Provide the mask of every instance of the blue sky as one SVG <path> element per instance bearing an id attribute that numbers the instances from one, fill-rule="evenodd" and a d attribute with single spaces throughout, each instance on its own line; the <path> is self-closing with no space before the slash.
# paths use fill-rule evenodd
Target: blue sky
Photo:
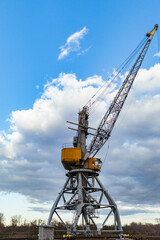
<path id="1" fill-rule="evenodd" d="M 88 99 L 87 91 L 82 93 L 82 85 L 79 80 L 86 81 L 86 88 L 91 95 L 95 91 L 86 80 L 92 77 L 93 82 L 102 82 L 108 78 L 108 74 L 112 73 L 113 69 L 119 66 L 135 48 L 145 35 L 147 31 L 151 30 L 155 23 L 159 23 L 160 1 L 139 0 L 129 1 L 108 0 L 68 1 L 57 0 L 53 1 L 20 0 L 6 1 L 0 0 L 0 64 L 1 68 L 0 73 L 1 86 L 0 91 L 0 124 L 1 136 L 0 157 L 2 178 L 0 186 L 2 206 L 0 212 L 4 212 L 8 222 L 11 215 L 17 214 L 18 210 L 13 205 L 8 213 L 5 203 L 6 199 L 16 203 L 17 199 L 23 203 L 18 212 L 26 218 L 35 218 L 35 210 L 38 217 L 44 216 L 39 209 L 43 210 L 44 205 L 47 217 L 52 200 L 45 197 L 52 191 L 53 200 L 66 178 L 59 179 L 59 173 L 65 174 L 60 162 L 60 152 L 62 144 L 66 141 L 72 141 L 72 132 L 67 131 L 66 120 L 76 119 L 78 110 Z M 151 199 L 149 202 L 145 201 L 151 189 L 157 199 L 156 186 L 153 192 L 152 187 L 155 183 L 152 178 L 155 172 L 150 175 L 143 170 L 143 174 L 140 171 L 144 163 L 145 156 L 149 156 L 151 149 L 155 149 L 154 155 L 155 165 L 159 167 L 157 160 L 158 153 L 159 127 L 158 123 L 160 115 L 157 105 L 160 88 L 158 81 L 159 67 L 159 58 L 153 56 L 160 51 L 160 35 L 157 31 L 143 63 L 140 84 L 137 80 L 137 93 L 131 93 L 131 105 L 126 124 L 122 124 L 119 132 L 115 131 L 113 135 L 110 157 L 114 159 L 113 163 L 106 164 L 102 173 L 104 180 L 107 173 L 110 179 L 109 186 L 115 197 L 120 193 L 110 186 L 118 182 L 115 176 L 117 153 L 126 156 L 125 165 L 128 177 L 134 185 L 137 181 L 137 193 L 142 189 L 146 192 L 138 198 L 132 198 L 136 193 L 136 189 L 128 195 L 131 202 L 128 208 L 134 211 L 134 205 L 138 209 L 144 206 L 149 209 L 154 201 L 155 213 L 160 203 Z M 67 39 L 83 30 L 78 43 L 71 42 L 75 50 L 70 52 L 65 58 L 58 59 L 62 48 L 66 46 Z M 138 159 L 139 147 L 141 154 L 141 164 L 137 162 L 133 172 L 130 172 L 130 165 L 127 161 L 131 162 L 127 154 L 131 156 L 133 151 Z M 148 216 L 150 210 L 146 210 L 146 216 L 136 210 L 131 219 L 153 222 L 157 212 L 150 220 Z M 139 123 L 131 117 L 133 113 L 141 115 L 142 106 L 146 106 L 146 114 L 141 116 L 143 120 Z M 122 213 L 127 211 L 124 207 L 126 203 L 124 198 L 120 197 Z M 57 174 L 53 175 L 53 151 L 55 156 Z M 147 106 L 154 105 L 155 112 L 150 113 Z M 129 213 L 124 216 L 124 222 L 131 221 Z M 122 185 L 127 187 L 125 183 L 129 181 L 126 175 L 126 180 L 122 179 Z M 148 157 L 145 163 L 149 168 L 150 160 Z M 118 138 L 123 149 L 117 147 Z M 149 129 L 148 134 L 144 131 L 146 125 Z M 126 189 L 121 186 L 120 190 L 125 193 Z M 144 187 L 146 183 L 150 183 L 149 188 Z M 154 126 L 147 126 L 154 121 Z M 75 101 L 70 102 L 71 95 Z M 48 81 L 51 83 L 44 88 Z M 58 180 L 60 185 L 55 186 Z M 148 79 L 154 79 L 151 83 Z M 59 89 L 59 83 L 63 88 Z M 117 176 L 122 175 L 118 171 Z M 42 178 L 41 174 L 47 176 Z M 144 91 L 141 85 L 145 86 Z M 134 125 L 129 124 L 129 120 Z M 132 126 L 135 131 L 131 131 Z M 142 174 L 143 178 L 138 178 Z"/>
<path id="2" fill-rule="evenodd" d="M 71 1 L 6 1 L 0 0 L 0 25 L 1 37 L 0 41 L 1 53 L 0 59 L 1 71 L 0 73 L 1 83 L 0 97 L 2 109 L 0 121 L 1 125 L 5 127 L 4 122 L 12 110 L 23 109 L 31 107 L 36 97 L 40 95 L 35 86 L 39 85 L 41 90 L 44 84 L 49 77 L 57 77 L 60 72 L 75 73 L 82 79 L 95 74 L 99 74 L 106 76 L 107 73 L 112 71 L 113 67 L 117 67 L 128 55 L 142 38 L 148 29 L 152 28 L 154 24 L 158 22 L 159 18 L 159 1 L 83 1 L 79 2 Z M 57 57 L 59 53 L 59 47 L 63 45 L 68 36 L 77 31 L 81 30 L 85 25 L 88 29 L 88 34 L 82 42 L 82 47 L 85 48 L 91 47 L 87 54 L 78 57 L 73 55 L 64 61 L 57 61 Z M 148 57 L 148 61 L 146 60 L 147 67 L 156 60 Z M 155 44 L 150 51 L 155 51 L 157 46 Z"/>

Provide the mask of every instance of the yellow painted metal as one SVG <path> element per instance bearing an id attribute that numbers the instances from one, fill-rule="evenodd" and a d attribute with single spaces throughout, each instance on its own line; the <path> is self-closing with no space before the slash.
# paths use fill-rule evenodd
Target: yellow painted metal
<path id="1" fill-rule="evenodd" d="M 76 147 L 74 148 L 64 148 L 62 149 L 62 153 L 61 158 L 63 162 L 63 160 L 67 161 L 70 161 L 74 159 L 75 161 L 79 161 L 81 158 L 82 157 L 81 148 Z"/>
<path id="2" fill-rule="evenodd" d="M 74 168 L 74 166 L 78 166 L 82 164 L 81 163 L 82 153 L 81 148 L 76 147 L 74 148 L 63 148 L 61 151 L 61 161 L 65 169 L 70 170 Z"/>
<path id="3" fill-rule="evenodd" d="M 75 147 L 73 148 L 63 148 L 61 151 L 61 161 L 65 169 L 70 170 L 74 169 L 78 167 L 79 168 L 83 168 L 83 164 L 84 162 L 82 158 L 82 152 L 81 148 Z M 88 162 L 86 166 L 86 168 L 93 170 L 100 171 L 101 167 L 101 163 L 102 163 L 100 159 L 96 158 L 90 158 L 86 161 Z"/>
<path id="4" fill-rule="evenodd" d="M 89 158 L 88 161 L 88 168 L 94 170 L 100 171 L 101 167 L 101 163 L 102 163 L 100 159 L 96 158 Z"/>
<path id="5" fill-rule="evenodd" d="M 129 237 L 131 235 L 127 234 L 123 234 L 124 237 Z"/>
<path id="6" fill-rule="evenodd" d="M 155 30 L 156 32 L 158 28 L 158 24 L 156 24 L 153 30 L 149 32 L 148 31 L 146 35 L 149 37 L 151 34 L 153 36 L 155 34 Z"/>

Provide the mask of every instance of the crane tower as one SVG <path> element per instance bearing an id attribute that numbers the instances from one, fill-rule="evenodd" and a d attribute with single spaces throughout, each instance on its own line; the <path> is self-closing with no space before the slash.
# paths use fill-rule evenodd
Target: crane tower
<path id="1" fill-rule="evenodd" d="M 153 30 L 147 33 L 145 39 L 141 45 L 141 49 L 137 58 L 131 69 L 128 73 L 107 111 L 101 121 L 97 129 L 90 128 L 88 124 L 90 106 L 84 106 L 82 110 L 78 114 L 78 123 L 67 122 L 76 126 L 77 135 L 73 139 L 73 147 L 68 148 L 64 147 L 61 152 L 61 160 L 64 167 L 67 171 L 66 175 L 67 179 L 63 187 L 55 201 L 49 215 L 47 226 L 50 226 L 52 220 L 56 216 L 64 226 L 68 234 L 77 235 L 75 234 L 92 235 L 96 235 L 105 232 L 111 232 L 121 234 L 123 232 L 120 218 L 117 206 L 115 202 L 111 196 L 101 183 L 98 177 L 101 169 L 101 160 L 95 156 L 110 137 L 113 128 L 119 115 L 140 67 L 156 30 L 158 29 L 158 25 L 156 24 L 153 29 Z M 93 138 L 88 148 L 86 145 L 86 140 L 90 129 L 95 130 Z M 67 224 L 65 216 L 69 219 L 73 218 L 71 224 Z"/>

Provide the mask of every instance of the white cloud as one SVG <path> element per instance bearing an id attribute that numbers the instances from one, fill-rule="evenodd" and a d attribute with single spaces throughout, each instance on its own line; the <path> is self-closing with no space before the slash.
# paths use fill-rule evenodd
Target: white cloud
<path id="1" fill-rule="evenodd" d="M 67 38 L 65 45 L 61 46 L 60 49 L 61 51 L 58 57 L 58 60 L 60 60 L 66 57 L 72 52 L 79 52 L 79 55 L 80 53 L 80 48 L 81 48 L 80 44 L 80 40 L 84 38 L 84 34 L 85 36 L 88 32 L 88 29 L 85 27 L 79 31 L 74 33 Z M 87 49 L 82 51 L 82 54 L 86 53 L 89 49 L 89 48 Z"/>
<path id="2" fill-rule="evenodd" d="M 78 56 L 86 54 L 89 50 L 90 50 L 91 46 L 86 49 L 78 52 L 77 54 Z"/>
<path id="3" fill-rule="evenodd" d="M 139 94 L 146 92 L 149 94 L 152 94 L 154 91 L 159 90 L 160 86 L 160 82 L 159 78 L 160 74 L 160 64 L 156 64 L 155 66 L 150 68 L 149 70 L 145 69 L 141 69 L 138 74 L 135 81 L 136 81 L 136 93 L 141 93 Z"/>
<path id="4" fill-rule="evenodd" d="M 52 191 L 51 198 L 55 195 L 53 184 L 58 190 L 58 184 L 54 184 L 57 179 L 59 184 L 63 184 L 64 178 L 60 177 L 64 171 L 60 161 L 60 150 L 63 143 L 72 142 L 69 131 L 67 131 L 66 120 L 73 120 L 77 121 L 77 111 L 87 102 L 89 94 L 91 97 L 95 91 L 95 87 L 93 85 L 99 86 L 103 84 L 102 77 L 95 75 L 85 80 L 87 81 L 78 80 L 75 74 L 67 74 L 61 73 L 57 79 L 54 79 L 46 84 L 41 98 L 37 99 L 33 105 L 33 108 L 27 110 L 15 111 L 11 113 L 10 124 L 10 132 L 8 133 L 2 131 L 0 135 L 0 172 L 3 179 L 0 184 L 0 189 L 6 191 L 20 192 L 33 198 L 42 199 L 46 199 L 47 191 Z M 47 184 L 48 187 L 42 187 Z M 6 175 L 7 172 L 9 176 Z"/>
<path id="5" fill-rule="evenodd" d="M 154 53 L 154 57 L 160 57 L 160 52 L 159 52 L 155 54 Z"/>
<path id="6" fill-rule="evenodd" d="M 84 80 L 78 79 L 75 74 L 69 74 L 61 73 L 58 77 L 47 83 L 44 87 L 44 91 L 41 97 L 35 101 L 31 109 L 11 112 L 10 129 L 8 132 L 1 131 L 0 138 L 0 190 L 6 192 L 18 192 L 27 196 L 34 201 L 53 201 L 57 195 L 65 180 L 65 173 L 60 161 L 60 152 L 63 143 L 72 143 L 72 136 L 75 134 L 67 130 L 66 120 L 77 121 L 77 111 L 82 108 L 104 82 L 101 76 L 94 75 Z M 115 200 L 119 200 L 121 209 L 127 213 L 123 207 L 129 204 L 132 214 L 136 213 L 141 210 L 134 210 L 133 205 L 138 204 L 147 206 L 151 204 L 159 204 L 160 195 L 159 188 L 160 183 L 159 176 L 160 167 L 159 162 L 160 150 L 160 133 L 159 129 L 160 115 L 160 87 L 159 74 L 160 64 L 158 64 L 148 70 L 141 69 L 137 78 L 136 91 L 131 90 L 129 97 L 126 102 L 110 139 L 111 143 L 107 161 L 103 164 L 100 178 Z M 116 83 L 109 87 L 111 91 L 90 117 L 90 126 L 95 127 L 100 121 L 106 110 L 106 106 L 116 92 Z M 102 150 L 98 155 L 103 159 L 107 148 L 105 145 Z"/>

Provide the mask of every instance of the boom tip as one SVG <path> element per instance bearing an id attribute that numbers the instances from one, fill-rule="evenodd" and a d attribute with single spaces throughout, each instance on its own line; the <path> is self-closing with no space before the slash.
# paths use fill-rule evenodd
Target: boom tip
<path id="1" fill-rule="evenodd" d="M 155 24 L 156 31 L 158 28 L 158 24 Z"/>

